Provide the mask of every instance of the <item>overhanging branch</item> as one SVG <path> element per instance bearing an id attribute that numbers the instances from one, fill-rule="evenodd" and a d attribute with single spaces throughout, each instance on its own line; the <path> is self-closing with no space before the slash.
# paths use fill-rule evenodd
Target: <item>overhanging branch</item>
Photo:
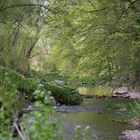
<path id="1" fill-rule="evenodd" d="M 47 6 L 40 4 L 16 4 L 18 5 L 13 5 L 1 8 L 0 11 L 1 12 L 2 12 L 9 9 L 23 7 L 41 7 L 45 9 L 54 13 L 57 13 L 57 11 L 53 11 L 52 9 Z"/>

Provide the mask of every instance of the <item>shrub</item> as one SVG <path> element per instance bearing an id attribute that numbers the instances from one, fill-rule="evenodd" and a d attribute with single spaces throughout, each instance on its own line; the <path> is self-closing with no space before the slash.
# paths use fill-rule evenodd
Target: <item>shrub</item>
<path id="1" fill-rule="evenodd" d="M 32 96 L 32 94 L 31 94 L 36 88 L 38 81 L 38 80 L 31 78 L 27 78 L 20 74 L 14 70 L 3 67 L 0 67 L 0 92 L 1 96 L 0 97 L 0 101 L 4 102 L 3 103 L 3 106 L 7 108 L 11 109 L 11 106 L 14 110 L 15 109 L 22 107 L 26 101 L 26 99 Z"/>
<path id="2" fill-rule="evenodd" d="M 44 106 L 45 105 L 38 101 L 33 105 L 40 107 L 38 108 L 40 109 L 31 112 L 28 114 L 24 114 L 22 119 L 21 122 L 21 127 L 22 125 L 24 129 L 26 133 L 25 133 L 28 137 L 31 140 L 62 140 L 61 128 L 58 122 L 58 119 L 53 108 Z"/>
<path id="3" fill-rule="evenodd" d="M 76 105 L 80 104 L 83 100 L 83 99 L 76 90 L 71 88 L 67 86 L 62 85 L 58 85 L 54 83 L 45 83 L 45 87 L 47 91 L 50 91 L 52 96 L 54 96 L 55 99 L 58 103 L 68 105 Z"/>
<path id="4" fill-rule="evenodd" d="M 53 82 L 51 83 L 45 82 L 40 84 L 39 84 L 35 92 L 34 91 L 34 96 L 36 100 L 40 100 L 44 102 L 46 102 L 48 98 L 53 98 L 51 97 L 52 95 L 55 99 L 57 103 L 68 105 L 76 105 L 80 104 L 83 100 L 83 99 L 76 90 L 71 88 L 67 86 L 61 85 L 59 85 Z"/>

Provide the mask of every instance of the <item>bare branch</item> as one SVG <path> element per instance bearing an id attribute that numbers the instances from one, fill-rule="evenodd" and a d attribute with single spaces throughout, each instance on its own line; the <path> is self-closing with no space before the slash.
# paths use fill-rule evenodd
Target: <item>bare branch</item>
<path id="1" fill-rule="evenodd" d="M 27 139 L 24 134 L 20 129 L 16 121 L 15 123 L 14 121 L 13 125 L 16 129 L 18 133 L 22 140 L 27 140 Z"/>

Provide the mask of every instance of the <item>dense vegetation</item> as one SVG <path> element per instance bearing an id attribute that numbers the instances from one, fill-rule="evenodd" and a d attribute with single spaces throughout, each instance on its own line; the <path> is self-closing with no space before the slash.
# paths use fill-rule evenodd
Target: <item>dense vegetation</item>
<path id="1" fill-rule="evenodd" d="M 105 80 L 121 82 L 129 82 L 135 84 L 138 82 L 139 76 L 139 61 L 140 57 L 139 52 L 139 29 L 139 1 L 128 1 L 121 1 L 115 0 L 111 2 L 109 1 L 99 1 L 101 2 L 94 1 L 81 1 L 73 2 L 75 1 L 64 3 L 65 2 L 58 3 L 57 7 L 65 5 L 65 8 L 63 8 L 63 13 L 59 13 L 59 18 L 55 16 L 55 23 L 49 28 L 53 28 L 53 32 L 49 32 L 52 34 L 50 43 L 54 46 L 51 52 L 53 56 L 49 59 L 54 62 L 59 69 L 65 69 L 69 71 L 77 73 L 81 75 L 89 75 L 98 81 L 98 79 Z M 56 61 L 56 59 L 59 60 L 61 61 Z"/>
<path id="2" fill-rule="evenodd" d="M 19 135 L 23 139 L 27 139 L 20 124 L 19 118 L 23 115 L 22 108 L 29 105 L 33 102 L 43 108 L 46 105 L 50 104 L 54 99 L 61 104 L 72 105 L 80 104 L 83 100 L 76 90 L 64 84 L 58 84 L 55 80 L 61 81 L 71 85 L 75 82 L 84 84 L 89 82 L 92 86 L 98 84 L 111 84 L 116 86 L 126 84 L 130 86 L 139 86 L 140 82 L 140 0 L 55 0 L 1 0 L 0 5 L 0 101 L 1 105 L 0 116 L 0 121 L 4 122 L 0 127 L 0 131 L 4 130 L 0 135 L 0 139 L 2 139 Z M 57 125 L 51 123 L 46 119 L 45 124 L 49 123 L 46 129 L 44 126 L 40 134 L 34 135 L 34 131 L 39 131 L 38 123 L 33 124 L 33 128 L 27 128 L 30 139 L 42 139 L 42 138 L 51 140 L 56 138 L 56 135 L 52 135 L 55 128 L 58 129 Z M 44 118 L 42 118 L 39 123 L 44 123 Z M 38 119 L 40 112 L 36 113 Z M 48 130 L 48 134 L 43 134 Z M 48 112 L 52 112 L 51 108 Z"/>

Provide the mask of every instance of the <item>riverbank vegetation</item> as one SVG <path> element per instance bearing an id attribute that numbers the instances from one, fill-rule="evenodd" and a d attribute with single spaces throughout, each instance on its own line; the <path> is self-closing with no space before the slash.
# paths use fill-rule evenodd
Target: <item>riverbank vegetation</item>
<path id="1" fill-rule="evenodd" d="M 114 1 L 104 0 L 100 1 L 94 0 L 12 0 L 1 0 L 0 5 L 0 123 L 1 121 L 0 130 L 1 132 L 0 139 L 6 140 L 12 138 L 26 140 L 31 139 L 49 140 L 59 138 L 59 133 L 56 135 L 57 132 L 61 133 L 57 121 L 54 121 L 57 117 L 52 117 L 54 120 L 50 120 L 49 116 L 53 111 L 51 105 L 78 105 L 82 103 L 83 99 L 79 94 L 77 89 L 80 85 L 84 87 L 91 86 L 105 86 L 110 89 L 113 89 L 124 85 L 132 89 L 139 88 L 140 80 L 140 0 L 112 0 Z M 37 106 L 45 110 L 35 111 L 33 119 L 26 117 L 25 113 L 27 108 L 33 105 Z M 135 116 L 139 117 L 139 104 L 137 101 L 135 106 L 131 106 Z M 25 123 L 25 120 L 31 120 L 30 127 Z M 35 133 L 40 131 L 40 133 Z"/>

